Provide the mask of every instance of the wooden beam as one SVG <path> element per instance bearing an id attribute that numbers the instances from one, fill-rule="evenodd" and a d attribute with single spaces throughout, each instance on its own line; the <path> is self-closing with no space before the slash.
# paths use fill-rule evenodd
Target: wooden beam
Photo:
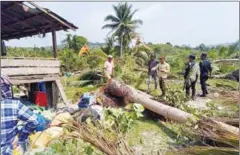
<path id="1" fill-rule="evenodd" d="M 74 28 L 65 22 L 55 16 L 47 11 L 47 10 L 42 8 L 35 3 L 34 3 L 30 1 L 27 2 L 29 3 L 38 9 L 46 14 L 51 17 L 65 26 L 69 28 L 74 31 L 75 31 L 75 28 Z"/>
<path id="2" fill-rule="evenodd" d="M 57 107 L 58 102 L 59 104 L 59 92 L 56 82 L 54 82 L 53 85 L 53 104 L 51 108 L 52 108 L 56 109 Z"/>
<path id="3" fill-rule="evenodd" d="M 56 35 L 56 31 L 54 30 L 52 30 L 52 34 L 53 48 L 53 55 L 55 59 L 57 56 L 57 48 Z"/>
<path id="4" fill-rule="evenodd" d="M 36 34 L 43 33 L 41 32 L 45 30 L 43 29 L 51 29 L 59 26 L 57 25 L 45 25 L 35 28 L 22 29 L 21 32 L 16 32 L 9 34 L 3 35 L 3 37 L 8 36 L 21 34 L 30 32 L 31 34 L 31 31 L 35 31 L 38 33 Z"/>
<path id="5" fill-rule="evenodd" d="M 56 80 L 55 82 L 57 86 L 61 96 L 63 100 L 66 105 L 70 105 L 69 104 L 67 100 L 67 98 L 65 94 L 64 89 L 60 81 L 61 80 Z"/>
<path id="6" fill-rule="evenodd" d="M 37 14 L 36 14 L 32 16 L 25 18 L 21 20 L 10 23 L 5 24 L 5 26 L 9 26 L 21 23 L 26 22 L 26 21 L 34 18 L 41 15 L 43 13 L 39 13 Z"/>
<path id="7" fill-rule="evenodd" d="M 39 75 L 50 74 L 59 74 L 60 72 L 60 68 L 56 68 L 40 67 L 31 67 L 33 68 L 27 67 L 19 67 L 17 68 L 1 68 L 1 71 L 5 73 L 6 75 L 11 76 L 29 75 L 37 75 L 41 74 Z"/>
<path id="8" fill-rule="evenodd" d="M 60 61 L 56 60 L 33 60 L 19 59 L 21 60 L 13 59 L 1 59 L 1 68 L 10 67 L 60 67 Z"/>
<path id="9" fill-rule="evenodd" d="M 30 80 L 24 79 L 19 80 L 13 79 L 10 78 L 11 83 L 15 85 L 21 84 L 32 83 L 45 82 L 54 81 L 58 79 L 60 79 L 60 77 L 58 78 L 54 77 L 52 78 L 48 78 L 38 79 L 34 79 Z"/>
<path id="10" fill-rule="evenodd" d="M 19 19 L 14 16 L 12 16 L 3 12 L 0 13 L 7 17 L 16 21 L 17 22 L 22 20 L 23 19 Z M 25 22 L 22 23 L 32 28 L 34 28 L 33 25 L 29 24 Z"/>
<path id="11" fill-rule="evenodd" d="M 53 82 L 46 82 L 46 91 L 48 103 L 48 106 L 51 107 L 53 106 L 53 87 L 52 89 Z"/>
<path id="12" fill-rule="evenodd" d="M 3 40 L 16 39 L 30 36 L 37 35 L 42 32 L 36 30 L 32 30 L 32 32 L 25 32 L 21 33 L 17 32 L 18 33 L 10 34 L 3 35 L 0 37 L 2 37 L 1 39 Z M 62 30 L 61 28 L 57 27 L 53 28 L 55 27 L 50 27 L 49 25 L 49 27 L 45 29 L 45 33 L 47 33 L 52 32 L 52 28 L 56 29 L 55 30 L 55 31 Z"/>
<path id="13" fill-rule="evenodd" d="M 14 6 L 15 4 L 13 1 L 12 4 L 9 5 L 1 10 L 1 12 L 6 11 Z"/>

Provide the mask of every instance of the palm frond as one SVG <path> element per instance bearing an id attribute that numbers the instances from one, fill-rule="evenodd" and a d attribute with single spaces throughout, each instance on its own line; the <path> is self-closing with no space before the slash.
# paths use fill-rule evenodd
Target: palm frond
<path id="1" fill-rule="evenodd" d="M 117 23 L 121 22 L 120 21 L 118 18 L 112 15 L 109 15 L 105 17 L 104 21 L 109 21 Z"/>

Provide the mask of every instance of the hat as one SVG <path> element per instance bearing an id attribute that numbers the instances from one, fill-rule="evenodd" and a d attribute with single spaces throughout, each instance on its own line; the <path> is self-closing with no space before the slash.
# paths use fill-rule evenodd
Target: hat
<path id="1" fill-rule="evenodd" d="M 112 58 L 112 55 L 108 55 L 108 58 Z"/>
<path id="2" fill-rule="evenodd" d="M 206 57 L 208 55 L 205 53 L 203 53 L 200 55 Z"/>
<path id="3" fill-rule="evenodd" d="M 151 57 L 156 57 L 156 54 L 155 53 L 151 53 Z"/>
<path id="4" fill-rule="evenodd" d="M 195 55 L 191 55 L 193 54 L 189 55 L 189 59 L 190 58 L 194 60 L 195 60 Z"/>

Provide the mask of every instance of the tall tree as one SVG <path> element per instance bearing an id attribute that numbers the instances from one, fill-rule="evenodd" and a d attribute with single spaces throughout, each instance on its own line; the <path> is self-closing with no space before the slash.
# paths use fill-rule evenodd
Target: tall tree
<path id="1" fill-rule="evenodd" d="M 79 51 L 83 45 L 87 43 L 87 39 L 86 38 L 82 36 L 74 35 L 72 36 L 71 34 L 67 34 L 66 39 L 61 42 L 66 45 L 64 46 L 67 48 L 73 49 L 75 53 L 76 52 L 80 52 Z"/>
<path id="2" fill-rule="evenodd" d="M 107 29 L 111 29 L 110 33 L 112 33 L 112 37 L 117 40 L 118 44 L 122 47 L 123 50 L 127 50 L 131 41 L 131 39 L 135 38 L 137 36 L 136 29 L 137 28 L 143 23 L 141 20 L 137 19 L 133 19 L 134 14 L 137 12 L 137 9 L 133 11 L 132 10 L 132 5 L 130 5 L 127 3 L 120 3 L 116 6 L 117 5 L 113 5 L 113 7 L 115 15 L 109 15 L 105 17 L 104 21 L 109 22 L 111 22 L 101 27 L 104 29 L 109 28 Z"/>

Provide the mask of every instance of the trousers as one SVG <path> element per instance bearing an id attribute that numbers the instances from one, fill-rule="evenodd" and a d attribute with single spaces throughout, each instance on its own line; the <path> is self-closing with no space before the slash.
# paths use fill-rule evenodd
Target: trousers
<path id="1" fill-rule="evenodd" d="M 195 97 L 196 93 L 196 81 L 192 82 L 190 82 L 186 84 L 186 95 L 189 96 L 190 94 L 190 89 L 192 89 L 192 97 Z"/>
<path id="2" fill-rule="evenodd" d="M 165 95 L 166 93 L 166 79 L 165 78 L 161 78 L 161 76 L 159 79 L 159 83 L 161 91 L 162 91 L 162 95 Z"/>
<path id="3" fill-rule="evenodd" d="M 207 88 L 206 81 L 208 80 L 208 76 L 200 76 L 200 82 L 203 95 L 206 95 L 207 93 Z"/>

